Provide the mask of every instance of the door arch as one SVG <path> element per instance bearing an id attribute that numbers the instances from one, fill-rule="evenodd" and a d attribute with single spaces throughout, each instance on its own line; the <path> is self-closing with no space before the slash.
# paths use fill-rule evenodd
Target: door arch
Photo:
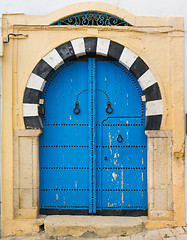
<path id="1" fill-rule="evenodd" d="M 137 210 L 140 215 L 145 214 L 147 207 L 147 173 L 146 169 L 147 163 L 147 159 L 146 138 L 144 130 L 145 114 L 145 105 L 141 98 L 143 93 L 134 75 L 119 63 L 115 61 L 108 61 L 94 57 L 77 61 L 70 61 L 63 65 L 51 75 L 46 85 L 42 94 L 43 103 L 45 107 L 45 113 L 42 117 L 44 128 L 42 135 L 40 137 L 40 203 L 41 213 L 85 213 L 112 214 L 128 214 L 127 210 Z"/>
<path id="2" fill-rule="evenodd" d="M 41 59 L 34 69 L 30 77 L 25 90 L 23 101 L 23 113 L 25 128 L 28 129 L 41 129 L 43 128 L 41 120 L 38 109 L 40 97 L 44 87 L 47 81 L 51 75 L 56 69 L 67 61 L 74 58 L 85 55 L 102 55 L 110 57 L 118 61 L 128 69 L 132 72 L 137 79 L 145 95 L 146 105 L 145 130 L 159 130 L 161 125 L 162 117 L 162 99 L 160 89 L 158 84 L 151 71 L 144 61 L 132 51 L 116 42 L 106 39 L 99 38 L 93 37 L 87 37 L 85 38 L 79 38 L 63 44 L 59 46 L 50 52 Z"/>

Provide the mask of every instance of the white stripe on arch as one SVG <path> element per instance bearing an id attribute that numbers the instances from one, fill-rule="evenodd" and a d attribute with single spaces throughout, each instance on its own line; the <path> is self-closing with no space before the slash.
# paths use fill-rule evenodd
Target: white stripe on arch
<path id="1" fill-rule="evenodd" d="M 123 65 L 129 70 L 133 63 L 134 63 L 138 56 L 133 52 L 127 48 L 125 47 L 123 50 L 123 51 L 120 57 L 119 62 Z"/>
<path id="2" fill-rule="evenodd" d="M 100 55 L 107 56 L 109 48 L 110 42 L 110 40 L 99 38 L 97 38 L 97 44 L 96 53 L 98 53 Z"/>
<path id="3" fill-rule="evenodd" d="M 157 82 L 150 69 L 148 69 L 138 80 L 139 83 L 143 91 L 147 88 L 151 86 Z"/>
<path id="4" fill-rule="evenodd" d="M 78 39 L 76 39 L 71 41 L 74 51 L 76 56 L 81 56 L 86 54 L 85 51 L 85 46 L 84 39 L 82 38 Z"/>
<path id="5" fill-rule="evenodd" d="M 155 101 L 150 101 L 146 102 L 146 116 L 162 115 L 163 111 L 162 102 L 162 100 L 153 100 Z"/>
<path id="6" fill-rule="evenodd" d="M 34 104 L 24 103 L 23 106 L 23 116 L 26 117 L 39 116 L 38 112 L 38 108 L 39 104 Z"/>
<path id="7" fill-rule="evenodd" d="M 33 73 L 32 73 L 29 79 L 27 84 L 27 88 L 35 89 L 36 90 L 43 91 L 43 89 L 45 85 L 46 81 L 44 79 L 37 75 Z"/>
<path id="8" fill-rule="evenodd" d="M 47 55 L 43 57 L 43 60 L 46 62 L 55 70 L 65 62 L 63 60 L 57 51 L 58 50 L 54 49 L 52 51 L 47 54 Z"/>

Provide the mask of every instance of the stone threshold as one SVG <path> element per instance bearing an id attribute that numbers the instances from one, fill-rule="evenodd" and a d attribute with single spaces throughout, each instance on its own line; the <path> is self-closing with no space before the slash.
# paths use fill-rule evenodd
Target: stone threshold
<path id="1" fill-rule="evenodd" d="M 142 232 L 144 227 L 144 221 L 142 217 L 135 217 L 101 216 L 85 216 L 63 215 L 53 215 L 51 216 L 47 216 L 44 221 L 44 225 L 45 233 L 50 236 L 65 236 L 70 235 L 75 237 L 86 236 L 92 235 L 92 236 L 105 238 L 110 237 L 116 236 L 114 237 L 129 235 L 137 233 Z"/>

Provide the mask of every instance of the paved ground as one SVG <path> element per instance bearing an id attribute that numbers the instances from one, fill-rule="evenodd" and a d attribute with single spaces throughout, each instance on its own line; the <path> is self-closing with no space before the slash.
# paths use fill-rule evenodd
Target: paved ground
<path id="1" fill-rule="evenodd" d="M 73 237 L 69 236 L 63 237 L 53 237 L 45 236 L 47 235 L 43 232 L 39 234 L 35 235 L 18 236 L 14 236 L 3 238 L 0 239 L 5 240 L 54 240 L 87 240 L 91 239 L 98 240 L 145 240 L 167 240 L 165 239 L 172 240 L 187 240 L 187 227 L 179 227 L 175 228 L 167 228 L 152 230 L 144 230 L 143 232 L 129 236 L 126 236 L 126 233 L 123 233 L 121 237 L 100 238 L 99 238 L 93 233 L 89 232 L 85 233 L 82 237 Z"/>

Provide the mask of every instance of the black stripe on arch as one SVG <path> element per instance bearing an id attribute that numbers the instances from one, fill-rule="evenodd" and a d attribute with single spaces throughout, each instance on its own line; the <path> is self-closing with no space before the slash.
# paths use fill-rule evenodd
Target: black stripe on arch
<path id="1" fill-rule="evenodd" d="M 39 63 L 37 64 L 32 73 L 36 74 L 37 75 L 46 80 L 48 80 L 48 79 L 50 76 L 54 71 L 54 69 L 42 59 L 41 59 Z"/>
<path id="2" fill-rule="evenodd" d="M 56 49 L 59 54 L 64 61 L 64 62 L 70 60 L 74 58 L 76 58 L 74 50 L 72 45 L 71 42 L 66 42 L 68 43 L 65 43 L 57 47 Z"/>
<path id="3" fill-rule="evenodd" d="M 137 58 L 130 68 L 130 71 L 134 74 L 137 79 L 139 79 L 149 68 L 143 60 L 139 57 L 137 57 Z"/>
<path id="4" fill-rule="evenodd" d="M 155 115 L 151 116 L 146 116 L 145 119 L 145 130 L 160 130 L 161 123 L 162 117 L 162 115 Z"/>
<path id="5" fill-rule="evenodd" d="M 107 56 L 108 56 L 115 59 L 115 60 L 119 60 L 119 59 L 124 48 L 125 47 L 113 41 L 110 41 L 109 49 L 108 52 Z"/>
<path id="6" fill-rule="evenodd" d="M 161 93 L 159 88 L 158 83 L 156 83 L 147 88 L 143 91 L 146 97 L 146 101 L 150 101 L 162 99 L 161 97 Z"/>
<path id="7" fill-rule="evenodd" d="M 86 55 L 87 54 L 96 54 L 97 40 L 97 38 L 95 37 L 86 37 L 88 38 L 84 38 L 85 48 Z"/>
<path id="8" fill-rule="evenodd" d="M 25 90 L 23 102 L 24 103 L 38 104 L 39 102 L 40 97 L 41 99 L 41 91 L 35 89 L 27 88 Z"/>
<path id="9" fill-rule="evenodd" d="M 39 116 L 31 116 L 27 117 L 24 117 L 25 128 L 28 129 L 43 129 L 43 127 L 41 119 Z"/>

